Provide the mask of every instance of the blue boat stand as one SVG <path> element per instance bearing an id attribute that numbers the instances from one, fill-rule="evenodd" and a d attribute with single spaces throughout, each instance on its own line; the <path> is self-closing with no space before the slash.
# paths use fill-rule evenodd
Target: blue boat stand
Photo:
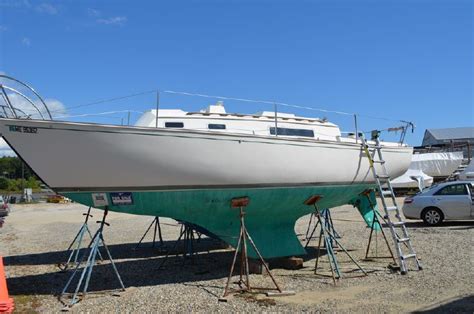
<path id="1" fill-rule="evenodd" d="M 317 203 L 321 197 L 316 195 L 308 199 L 305 203 L 307 205 L 313 205 L 315 210 L 314 216 L 317 220 L 315 228 L 319 225 L 320 227 L 320 232 L 318 244 L 317 256 L 316 256 L 314 273 L 317 274 L 319 258 L 321 254 L 321 244 L 323 242 L 326 249 L 329 263 L 334 284 L 336 284 L 336 279 L 342 279 L 342 274 L 335 253 L 333 244 L 337 245 L 351 260 L 364 275 L 368 275 L 366 272 L 357 262 L 342 245 L 338 240 L 339 237 L 333 228 L 331 228 L 332 224 L 332 219 L 330 219 L 330 214 L 324 214 L 322 210 L 319 209 Z M 330 212 L 327 208 L 325 211 Z"/>
<path id="2" fill-rule="evenodd" d="M 89 244 L 77 263 L 75 268 L 60 295 L 59 299 L 68 292 L 67 291 L 77 273 L 82 272 L 71 299 L 64 309 L 65 310 L 69 310 L 69 308 L 80 301 L 79 295 L 82 286 L 82 298 L 85 298 L 89 284 L 94 265 L 99 254 L 99 247 L 102 245 L 112 266 L 115 275 L 121 287 L 120 291 L 125 291 L 125 288 L 119 273 L 113 260 L 109 250 L 104 240 L 103 234 L 104 226 L 110 226 L 105 220 L 108 213 L 107 206 L 104 210 L 104 214 L 101 221 L 96 221 L 101 225 L 92 238 Z M 79 268 L 87 255 L 87 260 L 84 268 L 80 272 Z"/>
<path id="3" fill-rule="evenodd" d="M 88 226 L 88 219 L 94 216 L 90 214 L 91 208 L 89 206 L 87 213 L 83 213 L 85 220 L 78 232 L 69 246 L 65 252 L 69 253 L 67 261 L 64 263 L 57 264 L 59 268 L 64 271 L 68 269 L 72 265 L 70 264 L 76 265 L 78 260 L 81 248 L 82 242 L 84 238 L 84 234 L 87 233 L 92 240 L 92 235 Z M 103 260 L 101 253 L 98 251 L 99 260 Z"/>
<path id="4" fill-rule="evenodd" d="M 316 216 L 315 212 L 311 213 L 310 218 L 307 229 L 305 235 L 305 242 L 306 240 L 305 250 L 309 245 L 310 241 L 312 240 L 320 222 L 316 217 Z M 340 239 L 341 237 L 335 229 L 334 226 L 330 211 L 329 209 L 322 209 L 321 211 L 321 215 L 323 215 L 325 219 L 324 220 L 326 224 L 326 229 L 331 231 L 335 236 L 336 238 Z M 337 246 L 337 245 L 333 240 L 332 243 L 333 246 Z M 311 229 L 311 227 L 314 222 L 314 225 Z"/>

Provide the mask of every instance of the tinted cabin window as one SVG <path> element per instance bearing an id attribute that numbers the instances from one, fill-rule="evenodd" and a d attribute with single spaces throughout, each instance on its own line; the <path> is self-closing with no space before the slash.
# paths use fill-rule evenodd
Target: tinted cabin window
<path id="1" fill-rule="evenodd" d="M 183 128 L 184 126 L 185 125 L 181 122 L 165 122 L 165 127 L 168 128 Z"/>
<path id="2" fill-rule="evenodd" d="M 456 185 L 451 185 L 443 188 L 434 194 L 437 195 L 466 195 L 468 194 L 467 191 L 465 184 L 454 184 Z"/>
<path id="3" fill-rule="evenodd" d="M 312 137 L 314 137 L 314 133 L 313 130 L 300 129 L 282 128 L 277 128 L 277 135 L 290 136 Z M 271 135 L 275 135 L 275 127 L 271 127 L 270 129 L 270 133 Z"/>
<path id="4" fill-rule="evenodd" d="M 220 130 L 226 129 L 226 125 L 222 124 L 208 124 L 208 128 L 211 129 L 222 129 Z"/>

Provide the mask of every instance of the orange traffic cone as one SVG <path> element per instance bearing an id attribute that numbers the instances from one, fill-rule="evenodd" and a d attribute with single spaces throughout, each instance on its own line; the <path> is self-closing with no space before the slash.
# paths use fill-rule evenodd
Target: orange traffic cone
<path id="1" fill-rule="evenodd" d="M 14 302 L 12 298 L 9 298 L 6 280 L 4 269 L 3 261 L 3 257 L 0 256 L 0 313 L 12 313 L 14 309 Z"/>

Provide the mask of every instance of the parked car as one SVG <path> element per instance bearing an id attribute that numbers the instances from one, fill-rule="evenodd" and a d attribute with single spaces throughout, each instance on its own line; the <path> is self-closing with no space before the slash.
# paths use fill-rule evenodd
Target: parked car
<path id="1" fill-rule="evenodd" d="M 0 196 L 0 217 L 4 217 L 8 215 L 10 211 L 8 204 L 3 197 L 4 196 Z"/>
<path id="2" fill-rule="evenodd" d="M 71 200 L 63 196 L 56 194 L 52 195 L 49 195 L 47 199 L 47 203 L 67 203 Z"/>
<path id="3" fill-rule="evenodd" d="M 455 181 L 434 185 L 411 197 L 407 197 L 404 201 L 403 212 L 407 219 L 422 219 L 428 225 L 438 225 L 445 220 L 465 220 L 474 219 L 474 182 L 470 181 Z"/>

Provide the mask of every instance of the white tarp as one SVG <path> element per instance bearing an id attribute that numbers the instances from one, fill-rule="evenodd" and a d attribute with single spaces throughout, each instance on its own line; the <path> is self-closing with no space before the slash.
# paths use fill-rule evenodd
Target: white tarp
<path id="1" fill-rule="evenodd" d="M 429 176 L 422 171 L 418 169 L 413 169 L 409 168 L 403 175 L 392 180 L 391 179 L 391 183 L 394 188 L 422 188 L 431 186 L 433 182 L 433 177 Z"/>
<path id="2" fill-rule="evenodd" d="M 459 174 L 459 180 L 474 180 L 474 159 L 472 159 L 468 166 Z"/>
<path id="3" fill-rule="evenodd" d="M 412 169 L 418 169 L 422 171 L 429 176 L 434 177 L 446 177 L 450 175 L 461 165 L 463 158 L 463 152 L 445 152 L 441 153 L 436 153 L 414 154 L 412 157 L 412 161 L 409 168 Z"/>

